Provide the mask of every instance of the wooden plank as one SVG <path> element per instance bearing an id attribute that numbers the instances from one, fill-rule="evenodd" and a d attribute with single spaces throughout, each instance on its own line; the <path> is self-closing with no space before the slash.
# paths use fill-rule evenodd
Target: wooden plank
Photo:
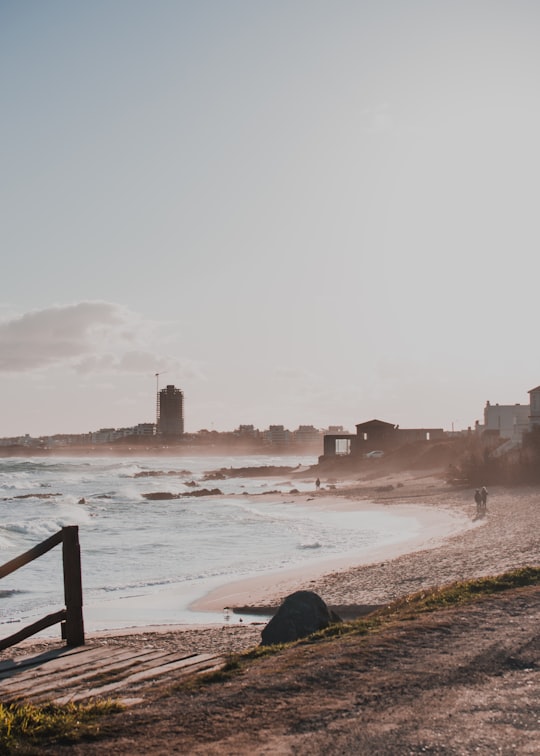
<path id="1" fill-rule="evenodd" d="M 201 654 L 191 658 L 176 661 L 159 667 L 154 667 L 139 671 L 128 676 L 124 680 L 101 686 L 101 690 L 106 691 L 112 690 L 120 687 L 124 687 L 153 679 L 162 676 L 171 672 L 177 672 L 181 670 L 190 673 L 196 670 L 204 669 L 215 664 L 218 660 L 223 661 L 219 656 L 208 654 Z"/>
<path id="2" fill-rule="evenodd" d="M 123 680 L 97 687 L 67 694 L 55 699 L 54 703 L 62 704 L 70 702 L 78 702 L 91 699 L 109 697 L 111 693 L 139 684 L 152 681 L 159 677 L 174 673 L 175 679 L 197 673 L 216 671 L 222 668 L 225 662 L 223 657 L 201 654 L 194 658 L 205 657 L 188 665 L 170 665 L 166 668 L 162 667 L 160 671 L 151 669 L 131 676 Z"/>
<path id="3" fill-rule="evenodd" d="M 26 667 L 46 662 L 55 658 L 61 655 L 66 656 L 73 654 L 77 654 L 89 649 L 80 647 L 68 647 L 62 646 L 53 649 L 49 649 L 40 653 L 25 656 L 17 658 L 6 659 L 0 663 L 0 677 L 3 672 L 9 672 L 9 670 L 17 670 Z"/>
<path id="4" fill-rule="evenodd" d="M 62 530 L 58 532 L 39 544 L 33 547 L 26 552 L 3 564 L 0 568 L 0 579 L 6 576 L 44 554 L 62 542 Z"/>
<path id="5" fill-rule="evenodd" d="M 179 660 L 178 653 L 150 650 L 146 653 L 119 650 L 104 659 L 96 658 L 91 660 L 82 658 L 85 654 L 79 656 L 79 663 L 72 665 L 66 670 L 63 666 L 52 668 L 49 663 L 38 670 L 29 670 L 25 676 L 15 680 L 1 687 L 3 695 L 19 698 L 29 696 L 43 698 L 45 694 L 65 690 L 66 688 L 75 689 L 82 684 L 86 685 L 96 678 L 102 675 L 110 680 L 111 676 L 120 675 L 122 679 L 129 677 L 132 673 L 133 667 L 137 667 L 137 673 L 147 669 L 154 670 L 159 669 L 167 663 L 180 661 L 186 662 L 195 655 L 187 655 L 183 653 Z"/>
<path id="6" fill-rule="evenodd" d="M 115 659 L 130 658 L 136 656 L 132 650 L 119 648 L 104 651 L 99 647 L 76 647 L 71 651 L 75 652 L 77 648 L 79 653 L 70 653 L 50 655 L 46 654 L 24 660 L 24 665 L 17 664 L 0 671 L 0 680 L 22 672 L 26 669 L 40 670 L 41 674 L 49 674 L 58 670 L 67 670 L 79 666 L 88 666 L 92 664 L 110 661 L 112 663 Z M 157 652 L 150 650 L 146 651 L 137 652 L 146 657 L 149 654 Z"/>
<path id="7" fill-rule="evenodd" d="M 52 701 L 57 702 L 80 701 L 100 697 L 108 697 L 111 693 L 125 689 L 129 689 L 135 685 L 154 680 L 164 675 L 181 672 L 181 677 L 196 672 L 207 671 L 211 669 L 218 669 L 223 666 L 224 659 L 206 654 L 200 654 L 185 660 L 180 660 L 174 665 L 172 664 L 155 668 L 151 667 L 145 670 L 124 676 L 120 679 L 109 682 L 105 681 L 101 684 L 77 686 L 78 685 L 57 686 L 53 685 L 50 689 L 38 689 L 30 687 L 25 695 L 16 696 L 34 702 Z"/>
<path id="8" fill-rule="evenodd" d="M 46 673 L 37 677 L 28 676 L 19 682 L 15 682 L 5 688 L 11 693 L 19 694 L 30 687 L 33 691 L 41 693 L 50 690 L 59 689 L 68 687 L 73 688 L 90 680 L 103 676 L 110 676 L 121 674 L 125 676 L 138 664 L 138 660 L 129 656 L 123 659 L 110 660 L 106 663 L 97 661 L 90 665 L 81 665 L 66 671 L 62 669 L 58 670 L 51 674 Z"/>
<path id="9" fill-rule="evenodd" d="M 104 659 L 99 649 L 93 649 L 95 653 L 91 654 L 82 654 L 71 660 L 66 664 L 63 659 L 55 659 L 36 668 L 27 669 L 23 674 L 4 685 L 0 686 L 0 690 L 16 693 L 30 686 L 35 690 L 39 690 L 76 684 L 80 680 L 100 674 L 109 670 L 117 670 L 123 667 L 131 668 L 141 657 L 154 656 L 156 652 L 149 652 L 145 655 L 135 656 L 127 650 L 118 649 Z M 44 680 L 45 684 L 40 686 Z"/>
<path id="10" fill-rule="evenodd" d="M 53 625 L 63 621 L 66 619 L 66 609 L 47 615 L 39 620 L 11 635 L 1 640 L 0 641 L 0 650 L 6 649 Z"/>
<path id="11" fill-rule="evenodd" d="M 212 654 L 189 654 L 149 648 L 145 650 L 79 646 L 81 647 L 55 649 L 36 656 L 28 656 L 18 660 L 2 662 L 0 666 L 0 694 L 3 701 L 16 700 L 65 702 L 87 700 L 91 698 L 106 697 L 119 691 L 129 691 L 128 697 L 133 698 L 130 689 L 140 687 L 166 676 L 180 677 L 221 668 L 225 658 Z"/>
<path id="12" fill-rule="evenodd" d="M 101 649 L 97 647 L 78 647 L 71 649 L 66 649 L 62 652 L 50 652 L 34 657 L 27 657 L 20 662 L 15 662 L 12 667 L 7 666 L 0 671 L 0 679 L 6 679 L 24 669 L 33 669 L 44 667 L 48 673 L 53 672 L 57 669 L 65 669 L 82 664 L 90 663 L 94 659 L 98 660 L 103 657 L 103 653 Z"/>

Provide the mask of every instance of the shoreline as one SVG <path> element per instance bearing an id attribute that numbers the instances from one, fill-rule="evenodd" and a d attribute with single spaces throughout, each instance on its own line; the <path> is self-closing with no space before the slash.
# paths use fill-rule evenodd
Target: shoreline
<path id="1" fill-rule="evenodd" d="M 339 490 L 322 491 L 310 501 L 310 506 L 324 507 L 330 504 L 336 510 L 367 510 L 384 506 L 403 512 L 413 509 L 422 510 L 425 516 L 442 511 L 465 519 L 469 524 L 450 533 L 432 532 L 429 537 L 420 537 L 413 543 L 408 542 L 374 547 L 360 557 L 321 561 L 286 570 L 225 582 L 189 604 L 203 613 L 229 608 L 233 614 L 235 608 L 254 608 L 256 615 L 244 614 L 244 628 L 247 617 L 260 618 L 260 610 L 278 605 L 288 593 L 305 588 L 316 591 L 328 605 L 381 605 L 418 590 L 459 580 L 484 576 L 523 566 L 540 563 L 540 540 L 535 536 L 540 529 L 540 487 L 530 486 L 513 489 L 498 487 L 491 490 L 486 517 L 477 522 L 471 488 L 454 489 L 449 487 L 433 474 L 410 476 L 405 487 L 377 494 L 383 488 L 382 484 L 405 479 L 402 473 L 373 482 L 351 485 L 350 480 Z M 210 623 L 203 622 L 198 624 L 181 624 L 159 625 L 167 630 L 184 627 L 216 627 Z M 410 499 L 419 499 L 418 503 L 412 504 Z M 119 630 L 105 631 L 118 634 Z"/>
<path id="2" fill-rule="evenodd" d="M 398 556 L 380 555 L 376 561 L 337 570 L 308 574 L 302 579 L 297 575 L 286 587 L 292 590 L 306 588 L 315 592 L 330 606 L 381 605 L 414 592 L 461 580 L 497 574 L 516 568 L 540 565 L 540 486 L 525 486 L 513 489 L 495 487 L 490 491 L 487 514 L 480 527 L 471 527 L 426 548 L 409 551 Z M 150 624 L 87 633 L 87 642 L 124 646 L 182 648 L 194 652 L 210 650 L 239 651 L 258 644 L 262 627 L 267 623 L 258 616 L 246 614 L 238 619 L 232 615 L 219 624 Z M 405 488 L 376 496 L 373 503 L 399 509 L 409 506 L 411 496 L 420 496 L 431 503 L 422 505 L 427 509 L 439 507 L 474 520 L 474 506 L 471 489 L 453 489 L 426 475 Z M 1 653 L 0 658 L 6 658 L 61 645 L 59 630 L 57 638 L 31 638 Z M 271 607 L 282 597 L 275 580 L 262 591 L 252 589 L 252 606 Z M 344 488 L 330 495 L 338 506 L 346 509 L 354 503 L 348 497 L 361 498 L 356 484 L 353 491 Z M 365 487 L 366 500 L 356 502 L 367 506 L 374 489 Z"/>
<path id="3" fill-rule="evenodd" d="M 293 509 L 308 509 L 341 519 L 351 514 L 351 528 L 357 528 L 361 538 L 364 515 L 367 529 L 388 527 L 389 535 L 373 545 L 361 545 L 340 555 L 319 555 L 317 549 L 310 550 L 307 560 L 282 568 L 270 567 L 266 570 L 237 577 L 229 575 L 216 576 L 196 582 L 173 583 L 151 592 L 111 599 L 86 598 L 84 614 L 88 634 L 107 632 L 120 634 L 124 629 L 139 628 L 143 631 L 150 626 L 179 627 L 220 626 L 228 614 L 230 623 L 250 621 L 249 605 L 258 607 L 256 616 L 271 619 L 273 607 L 279 606 L 285 596 L 299 589 L 310 588 L 313 583 L 334 572 L 344 573 L 381 560 L 391 560 L 416 551 L 435 548 L 448 538 L 475 526 L 469 518 L 425 501 L 414 503 L 410 500 L 388 503 L 374 502 L 370 491 L 369 496 L 349 495 L 348 488 L 343 488 L 340 495 L 335 491 L 322 491 L 316 494 L 287 494 L 287 501 L 271 492 L 244 496 L 243 501 L 247 506 L 255 505 L 262 500 L 271 505 L 275 502 Z M 40 633 L 41 637 L 48 637 L 56 631 L 48 629 Z M 387 515 L 397 518 L 393 523 L 386 520 Z M 352 600 L 338 603 L 356 604 L 360 602 Z M 260 607 L 270 607 L 265 614 Z M 234 493 L 225 498 L 238 498 Z M 382 515 L 385 519 L 380 522 L 376 519 Z"/>
<path id="4" fill-rule="evenodd" d="M 272 606 L 279 605 L 288 594 L 322 579 L 327 575 L 350 571 L 383 560 L 394 560 L 401 556 L 440 546 L 445 540 L 476 526 L 462 516 L 450 513 L 442 507 L 424 503 L 399 502 L 399 515 L 416 518 L 420 523 L 420 532 L 413 537 L 395 542 L 371 546 L 340 557 L 332 557 L 281 570 L 271 570 L 264 573 L 226 582 L 193 601 L 188 608 L 197 612 L 220 612 L 227 608 Z M 381 511 L 383 506 L 368 499 L 347 498 L 337 495 L 324 493 L 313 498 L 309 504 L 326 511 L 347 511 L 364 512 Z"/>

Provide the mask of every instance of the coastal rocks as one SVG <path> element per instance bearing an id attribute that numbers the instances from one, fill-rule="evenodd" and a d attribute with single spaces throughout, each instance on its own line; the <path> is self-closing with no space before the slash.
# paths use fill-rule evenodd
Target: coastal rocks
<path id="1" fill-rule="evenodd" d="M 134 473 L 133 477 L 138 478 L 172 476 L 178 476 L 189 475 L 191 474 L 189 470 L 170 471 L 152 470 L 147 471 L 141 471 Z"/>
<path id="2" fill-rule="evenodd" d="M 216 471 L 212 472 L 208 472 L 204 474 L 203 479 L 204 481 L 223 480 L 227 479 L 227 477 L 223 472 L 219 471 Z"/>
<path id="3" fill-rule="evenodd" d="M 28 494 L 22 494 L 16 495 L 12 497 L 2 497 L 1 501 L 9 501 L 13 499 L 28 499 L 32 498 L 45 499 L 49 499 L 63 495 L 60 493 L 30 493 Z"/>
<path id="4" fill-rule="evenodd" d="M 168 500 L 175 499 L 199 497 L 219 495 L 223 495 L 223 492 L 217 488 L 212 489 L 202 489 L 185 493 L 179 493 L 175 494 L 171 492 L 153 492 L 141 494 L 145 499 L 153 501 L 158 500 Z"/>
<path id="5" fill-rule="evenodd" d="M 249 477 L 270 477 L 288 474 L 299 469 L 300 465 L 295 467 L 287 466 L 266 465 L 262 466 L 233 468 L 220 468 L 219 470 L 206 472 L 202 480 L 222 480 L 230 478 Z"/>
<path id="6" fill-rule="evenodd" d="M 190 497 L 188 498 L 197 497 L 214 496 L 218 495 L 222 496 L 223 494 L 222 490 L 218 488 L 208 489 L 204 488 L 199 490 L 193 491 L 189 493 L 186 493 L 179 495 L 183 498 Z"/>
<path id="7" fill-rule="evenodd" d="M 282 604 L 274 616 L 261 632 L 261 645 L 271 645 L 290 642 L 305 637 L 334 623 L 342 622 L 341 618 L 327 606 L 317 593 L 310 591 L 298 591 L 286 597 Z"/>

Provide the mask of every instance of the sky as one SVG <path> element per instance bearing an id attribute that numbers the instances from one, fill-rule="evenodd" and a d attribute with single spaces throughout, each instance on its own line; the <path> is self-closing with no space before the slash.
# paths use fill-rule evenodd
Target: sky
<path id="1" fill-rule="evenodd" d="M 540 4 L 534 0 L 247 0 L 0 0 L 0 251 L 0 436 L 78 433 L 155 421 L 156 390 L 172 383 L 185 393 L 185 431 L 232 430 L 242 424 L 347 428 L 374 418 L 408 427 L 463 429 L 482 419 L 485 403 L 528 403 L 528 391 L 540 383 L 540 355 L 537 342 L 540 217 L 538 210 L 540 171 Z"/>

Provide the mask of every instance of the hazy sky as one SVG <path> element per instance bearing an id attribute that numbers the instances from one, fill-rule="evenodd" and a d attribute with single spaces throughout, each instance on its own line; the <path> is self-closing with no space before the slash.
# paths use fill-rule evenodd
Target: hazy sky
<path id="1" fill-rule="evenodd" d="M 105 0 L 0 0 L 0 244 L 3 266 L 0 288 L 0 436 L 85 431 L 154 420 L 156 378 L 184 389 L 186 430 L 232 430 L 240 424 L 346 426 L 376 418 L 409 427 L 465 428 L 481 418 L 485 402 L 528 403 L 528 390 L 540 384 L 540 355 L 537 341 L 540 222 L 540 3 L 534 0 Z"/>

